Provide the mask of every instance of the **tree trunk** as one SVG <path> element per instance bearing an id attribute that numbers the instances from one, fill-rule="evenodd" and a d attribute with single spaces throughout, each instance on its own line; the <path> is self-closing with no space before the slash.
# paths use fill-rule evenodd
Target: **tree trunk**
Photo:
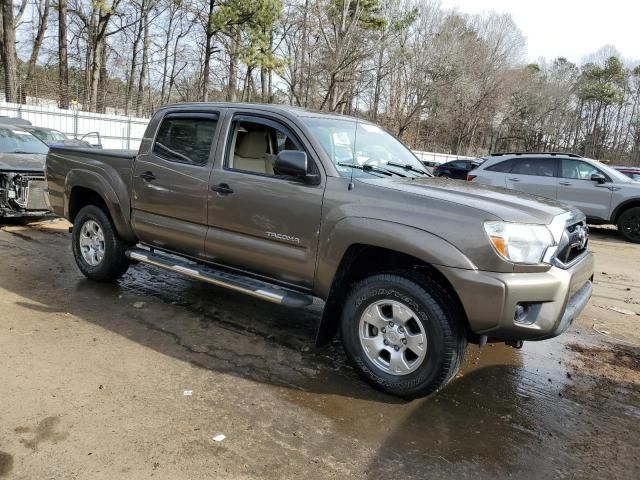
<path id="1" fill-rule="evenodd" d="M 136 70 L 138 47 L 143 32 L 142 19 L 142 12 L 136 29 L 132 49 L 132 54 L 125 95 L 125 115 L 129 114 L 130 101 L 132 98 L 134 79 Z"/>
<path id="2" fill-rule="evenodd" d="M 213 15 L 216 4 L 216 0 L 209 0 L 209 6 L 208 21 L 206 27 L 206 38 L 203 70 L 202 87 L 201 98 L 204 102 L 208 101 L 208 94 L 210 70 L 210 63 L 213 52 L 213 35 L 214 37 Z"/>
<path id="3" fill-rule="evenodd" d="M 171 98 L 173 87 L 175 83 L 176 72 L 177 54 L 176 54 L 180 37 L 175 40 L 174 49 L 174 54 L 172 60 L 172 65 L 169 80 L 168 90 L 167 95 L 167 101 Z"/>
<path id="4" fill-rule="evenodd" d="M 169 48 L 172 32 L 172 28 L 175 16 L 175 11 L 171 10 L 170 15 L 164 46 L 163 67 L 163 72 L 161 88 L 161 94 L 160 99 L 161 103 L 165 103 L 169 99 L 165 100 L 165 93 L 167 82 L 166 82 L 168 70 Z M 174 56 L 176 53 L 174 51 Z"/>
<path id="5" fill-rule="evenodd" d="M 233 36 L 231 42 L 229 65 L 229 77 L 227 93 L 227 101 L 233 102 L 236 101 L 237 93 L 237 80 L 238 72 L 239 50 L 239 31 L 236 31 Z"/>
<path id="6" fill-rule="evenodd" d="M 2 36 L 3 52 L 2 57 L 4 65 L 5 98 L 7 102 L 17 102 L 17 61 L 15 43 L 15 35 L 13 11 L 13 4 L 12 0 L 0 0 L 1 4 L 2 20 L 3 27 Z"/>
<path id="7" fill-rule="evenodd" d="M 68 66 L 67 43 L 67 0 L 58 0 L 58 20 L 59 24 L 58 33 L 58 55 L 59 65 L 58 69 L 59 79 L 59 105 L 61 109 L 69 109 L 69 85 Z"/>
<path id="8" fill-rule="evenodd" d="M 136 102 L 136 116 L 140 118 L 141 114 L 142 104 L 144 92 L 145 78 L 147 74 L 148 62 L 149 36 L 149 32 L 148 11 L 142 10 L 141 14 L 143 21 L 143 39 L 143 46 L 142 57 Z"/>
<path id="9" fill-rule="evenodd" d="M 103 51 L 105 47 L 104 39 L 97 40 L 93 51 L 90 75 L 90 84 L 89 107 L 89 111 L 93 112 L 97 112 L 97 106 L 98 88 L 101 64 L 101 61 L 103 57 Z"/>
<path id="10" fill-rule="evenodd" d="M 380 39 L 380 43 L 377 61 L 376 66 L 376 74 L 374 91 L 373 104 L 372 104 L 370 117 L 373 122 L 377 121 L 381 93 L 383 74 L 382 70 L 383 68 L 384 56 L 385 50 L 384 45 L 386 41 L 385 36 L 383 32 Z"/>
<path id="11" fill-rule="evenodd" d="M 268 94 L 268 80 L 267 69 L 263 66 L 261 66 L 260 69 L 261 94 L 261 100 L 264 104 L 265 103 L 267 102 Z"/>
<path id="12" fill-rule="evenodd" d="M 27 64 L 27 70 L 26 79 L 21 94 L 21 103 L 26 103 L 26 98 L 32 89 L 31 83 L 35 72 L 36 63 L 48 24 L 47 24 L 50 6 L 50 0 L 41 0 L 39 15 L 39 22 L 30 57 Z"/>
<path id="13" fill-rule="evenodd" d="M 102 49 L 101 53 L 99 73 L 98 82 L 98 86 L 96 96 L 96 112 L 101 113 L 106 113 L 106 98 L 108 87 L 107 57 L 107 48 L 105 43 Z"/>

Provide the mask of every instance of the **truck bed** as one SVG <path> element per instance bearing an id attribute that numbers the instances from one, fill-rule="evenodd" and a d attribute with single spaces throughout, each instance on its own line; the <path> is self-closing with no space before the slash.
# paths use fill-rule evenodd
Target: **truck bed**
<path id="1" fill-rule="evenodd" d="M 72 177 L 76 186 L 92 189 L 101 184 L 105 189 L 99 191 L 105 202 L 112 202 L 125 211 L 128 219 L 131 184 L 131 170 L 137 154 L 136 150 L 110 150 L 83 148 L 51 147 L 47 156 L 46 171 L 49 197 L 52 210 L 59 216 L 67 216 L 64 207 L 64 197 L 72 192 L 65 192 L 65 182 Z"/>

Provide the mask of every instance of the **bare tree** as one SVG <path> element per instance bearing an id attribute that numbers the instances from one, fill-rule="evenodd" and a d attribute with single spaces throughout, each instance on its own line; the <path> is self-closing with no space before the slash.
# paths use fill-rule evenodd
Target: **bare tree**
<path id="1" fill-rule="evenodd" d="M 16 42 L 14 24 L 13 4 L 12 0 L 0 0 L 0 10 L 2 14 L 2 45 L 0 45 L 2 54 L 2 58 L 4 69 L 4 76 L 5 98 L 7 102 L 15 102 L 17 99 L 17 69 Z"/>

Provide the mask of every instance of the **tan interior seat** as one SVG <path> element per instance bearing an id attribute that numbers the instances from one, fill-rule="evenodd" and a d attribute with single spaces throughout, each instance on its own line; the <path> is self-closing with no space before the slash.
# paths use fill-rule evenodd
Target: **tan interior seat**
<path id="1" fill-rule="evenodd" d="M 267 153 L 268 144 L 266 131 L 262 129 L 253 129 L 243 133 L 237 132 L 236 144 L 234 154 L 233 168 L 253 172 L 273 175 L 272 158 L 273 156 Z"/>

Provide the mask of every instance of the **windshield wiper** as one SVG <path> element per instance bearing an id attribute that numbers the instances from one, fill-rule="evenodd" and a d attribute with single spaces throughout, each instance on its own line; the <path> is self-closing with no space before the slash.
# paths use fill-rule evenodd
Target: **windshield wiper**
<path id="1" fill-rule="evenodd" d="M 368 173 L 381 173 L 389 176 L 396 175 L 400 175 L 391 171 L 382 169 L 376 166 L 370 165 L 362 165 L 354 163 L 344 162 L 338 162 L 337 165 L 340 166 L 355 168 L 364 171 Z"/>
<path id="2" fill-rule="evenodd" d="M 26 154 L 32 154 L 35 152 L 31 152 L 22 150 L 15 150 L 9 153 Z"/>
<path id="3" fill-rule="evenodd" d="M 387 162 L 387 165 L 400 168 L 425 175 L 429 175 L 426 171 L 418 169 L 413 166 L 409 164 L 403 164 L 392 162 Z"/>

